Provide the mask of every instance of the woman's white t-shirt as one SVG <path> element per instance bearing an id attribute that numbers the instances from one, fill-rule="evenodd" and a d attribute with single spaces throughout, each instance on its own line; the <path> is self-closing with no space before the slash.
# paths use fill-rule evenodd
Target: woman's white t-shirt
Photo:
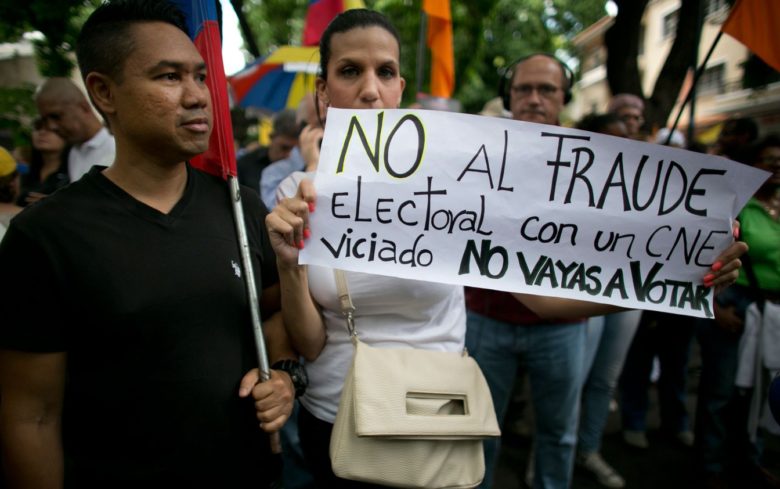
<path id="1" fill-rule="evenodd" d="M 387 348 L 415 348 L 442 351 L 463 351 L 465 338 L 466 314 L 463 288 L 459 286 L 354 272 L 345 272 L 351 297 L 355 308 L 355 327 L 362 342 L 373 346 Z M 326 344 L 316 361 L 306 363 L 310 386 L 300 401 L 308 411 L 323 421 L 334 422 L 345 377 L 352 362 L 354 347 L 350 340 L 338 298 L 333 269 L 316 266 L 308 266 L 308 277 L 310 292 L 321 309 L 327 336 Z M 301 172 L 287 178 L 300 181 Z M 283 182 L 279 188 L 291 187 L 290 182 Z"/>

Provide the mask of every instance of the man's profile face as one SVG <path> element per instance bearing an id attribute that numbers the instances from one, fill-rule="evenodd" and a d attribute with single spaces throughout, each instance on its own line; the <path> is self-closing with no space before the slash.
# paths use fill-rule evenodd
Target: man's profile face
<path id="1" fill-rule="evenodd" d="M 112 81 L 114 93 L 114 111 L 111 124 L 116 136 L 129 142 L 133 150 L 141 154 L 146 153 L 173 163 L 177 163 L 202 153 L 207 149 L 212 125 L 209 90 L 206 85 L 206 66 L 201 56 L 186 34 L 172 25 L 161 22 L 143 22 L 131 27 L 130 32 L 134 39 L 134 49 L 124 62 L 120 81 Z"/>
<path id="2" fill-rule="evenodd" d="M 298 138 L 284 135 L 282 134 L 278 134 L 271 137 L 268 152 L 269 161 L 274 162 L 289 157 L 292 150 L 298 143 Z"/>
<path id="3" fill-rule="evenodd" d="M 39 115 L 44 125 L 44 127 L 54 132 L 70 144 L 80 145 L 89 139 L 90 135 L 85 133 L 85 129 L 83 108 L 76 102 L 65 99 L 55 94 L 51 94 L 43 97 L 39 97 L 36 101 Z"/>
<path id="4" fill-rule="evenodd" d="M 538 55 L 524 60 L 516 66 L 510 86 L 510 109 L 514 120 L 550 124 L 557 124 L 559 115 L 564 106 L 564 76 L 562 68 L 557 61 L 546 56 Z"/>

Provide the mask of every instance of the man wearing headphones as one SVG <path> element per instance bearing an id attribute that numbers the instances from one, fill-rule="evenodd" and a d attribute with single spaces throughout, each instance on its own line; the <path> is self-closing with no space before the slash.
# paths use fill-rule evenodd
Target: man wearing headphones
<path id="1" fill-rule="evenodd" d="M 537 53 L 516 61 L 508 68 L 499 88 L 499 93 L 506 109 L 512 113 L 513 119 L 528 122 L 534 122 L 555 125 L 559 124 L 558 117 L 563 108 L 571 99 L 571 86 L 573 82 L 573 73 L 565 64 L 553 56 L 542 53 Z"/>
<path id="2" fill-rule="evenodd" d="M 540 307 L 540 297 L 482 289 L 466 288 L 468 319 L 466 346 L 483 370 L 490 387 L 499 422 L 503 422 L 515 382 L 517 368 L 521 358 L 530 378 L 532 400 L 535 416 L 534 460 L 526 476 L 526 482 L 537 488 L 568 488 L 571 482 L 576 444 L 585 342 L 585 328 L 582 319 L 564 319 L 561 314 L 571 315 L 577 308 L 559 308 Z M 571 70 L 555 57 L 545 54 L 535 54 L 519 60 L 510 65 L 499 89 L 505 107 L 515 120 L 558 125 L 560 112 L 571 97 L 570 90 L 573 79 Z M 486 475 L 481 487 L 489 488 L 492 484 L 500 440 L 493 438 L 485 441 Z"/>

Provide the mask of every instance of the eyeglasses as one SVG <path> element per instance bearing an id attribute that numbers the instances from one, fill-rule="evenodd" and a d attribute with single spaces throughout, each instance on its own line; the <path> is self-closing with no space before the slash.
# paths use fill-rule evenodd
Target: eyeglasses
<path id="1" fill-rule="evenodd" d="M 552 98 L 561 89 L 555 85 L 545 84 L 534 85 L 528 84 L 512 85 L 511 89 L 512 93 L 521 98 L 529 97 L 535 90 L 541 97 L 548 98 Z"/>

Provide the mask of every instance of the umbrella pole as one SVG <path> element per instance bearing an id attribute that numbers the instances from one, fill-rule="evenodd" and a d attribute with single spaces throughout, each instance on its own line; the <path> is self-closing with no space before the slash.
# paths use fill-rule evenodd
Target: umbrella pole
<path id="1" fill-rule="evenodd" d="M 250 308 L 255 344 L 258 358 L 261 381 L 264 382 L 270 379 L 270 367 L 262 328 L 256 282 L 249 252 L 249 247 L 241 198 L 238 180 L 237 176 L 227 175 L 228 182 L 239 246 Z M 282 452 L 279 432 L 269 434 L 272 453 L 277 454 Z"/>

